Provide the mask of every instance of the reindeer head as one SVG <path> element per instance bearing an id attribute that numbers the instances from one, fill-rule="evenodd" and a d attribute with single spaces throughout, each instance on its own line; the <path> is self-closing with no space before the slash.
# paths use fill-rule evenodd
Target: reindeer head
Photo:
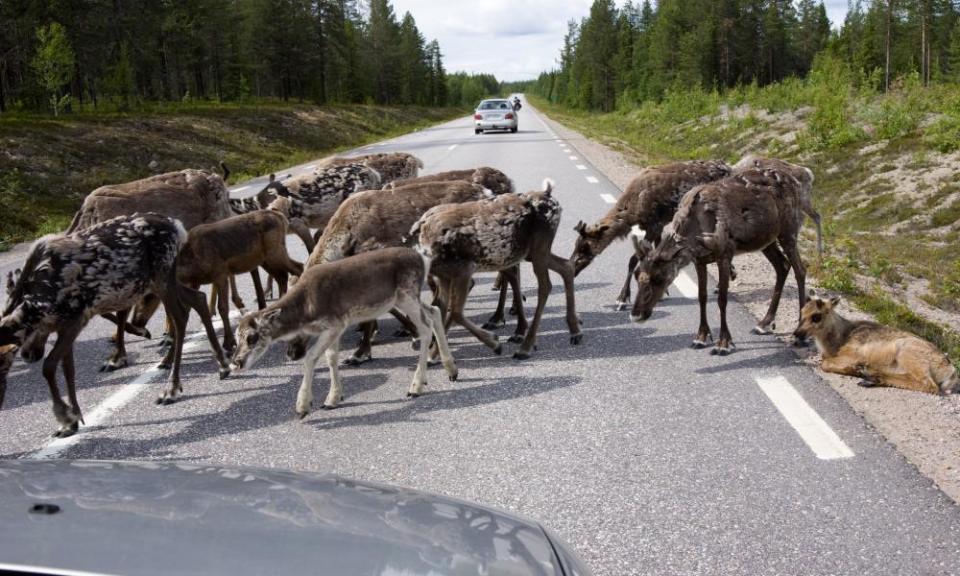
<path id="1" fill-rule="evenodd" d="M 574 228 L 578 235 L 573 253 L 571 259 L 574 265 L 575 275 L 577 275 L 590 264 L 595 257 L 604 249 L 603 238 L 609 226 L 605 224 L 593 225 L 588 225 L 581 220 Z"/>
<path id="2" fill-rule="evenodd" d="M 272 326 L 280 312 L 279 308 L 272 310 L 268 308 L 245 316 L 241 319 L 236 331 L 235 337 L 237 342 L 237 347 L 231 360 L 231 371 L 236 372 L 242 371 L 253 366 L 263 355 L 273 342 L 273 335 Z"/>
<path id="3" fill-rule="evenodd" d="M 12 366 L 18 346 L 14 344 L 0 345 L 0 408 L 2 408 L 6 389 L 7 375 Z"/>
<path id="4" fill-rule="evenodd" d="M 514 186 L 512 181 L 501 171 L 491 168 L 484 167 L 476 170 L 473 177 L 473 182 L 491 191 L 495 196 L 514 192 Z"/>
<path id="5" fill-rule="evenodd" d="M 838 318 L 835 308 L 840 303 L 840 296 L 835 296 L 828 299 L 820 297 L 814 292 L 810 290 L 808 301 L 802 309 L 800 322 L 794 333 L 795 337 L 802 340 L 812 336 L 816 342 L 821 342 L 826 334 L 830 333 Z"/>
<path id="6" fill-rule="evenodd" d="M 634 272 L 637 283 L 637 294 L 631 314 L 631 319 L 636 322 L 643 322 L 651 316 L 654 309 L 678 274 L 680 270 L 688 261 L 684 256 L 684 249 L 676 236 L 669 236 L 663 240 L 650 256 L 644 259 L 639 263 Z"/>

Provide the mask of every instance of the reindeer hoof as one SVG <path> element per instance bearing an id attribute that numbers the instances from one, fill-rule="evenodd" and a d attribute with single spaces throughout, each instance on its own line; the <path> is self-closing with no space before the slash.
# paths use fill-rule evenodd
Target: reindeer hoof
<path id="1" fill-rule="evenodd" d="M 369 354 L 364 354 L 358 356 L 354 355 L 347 358 L 342 362 L 343 366 L 359 366 L 371 360 L 372 356 Z"/>
<path id="2" fill-rule="evenodd" d="M 795 336 L 793 342 L 793 346 L 800 348 L 809 346 L 809 339 L 805 338 L 800 338 Z"/>
<path id="3" fill-rule="evenodd" d="M 421 340 L 418 338 L 412 338 L 411 341 L 411 349 L 415 351 L 419 351 L 420 349 L 421 344 Z"/>
<path id="4" fill-rule="evenodd" d="M 577 334 L 573 335 L 570 337 L 570 341 L 571 345 L 578 345 L 582 343 L 583 336 L 582 332 L 581 334 Z"/>
<path id="5" fill-rule="evenodd" d="M 759 335 L 768 335 L 772 333 L 771 329 L 765 326 L 757 325 L 750 331 L 754 334 Z"/>
<path id="6" fill-rule="evenodd" d="M 502 355 L 502 345 L 501 343 L 497 343 L 496 347 L 493 348 L 493 352 L 497 355 Z"/>
<path id="7" fill-rule="evenodd" d="M 63 426 L 51 435 L 55 438 L 64 438 L 72 436 L 77 432 L 79 427 L 78 423 L 74 422 L 73 424 Z"/>
<path id="8" fill-rule="evenodd" d="M 690 346 L 694 349 L 701 349 L 705 348 L 709 345 L 706 341 L 700 340 L 694 340 Z"/>
<path id="9" fill-rule="evenodd" d="M 489 320 L 483 324 L 482 328 L 486 330 L 495 330 L 504 326 L 506 321 L 500 320 Z"/>
<path id="10" fill-rule="evenodd" d="M 508 338 L 508 342 L 513 343 L 522 343 L 524 339 L 524 335 L 522 334 L 514 334 Z"/>
<path id="11" fill-rule="evenodd" d="M 629 306 L 629 302 L 622 300 L 618 299 L 615 303 L 615 310 L 617 311 L 621 311 L 625 310 Z"/>
<path id="12" fill-rule="evenodd" d="M 732 344 L 731 346 L 720 346 L 714 347 L 711 351 L 711 355 L 726 356 L 731 353 Z"/>
<path id="13" fill-rule="evenodd" d="M 452 373 L 448 374 L 448 381 L 453 382 L 457 381 L 458 377 L 458 373 L 459 372 L 455 371 Z"/>
<path id="14" fill-rule="evenodd" d="M 866 388 L 871 388 L 876 386 L 877 384 L 876 383 L 866 379 L 862 379 L 857 382 L 858 386 Z"/>
<path id="15" fill-rule="evenodd" d="M 224 380 L 228 378 L 229 377 L 231 373 L 231 369 L 228 367 L 221 367 L 218 372 L 220 380 Z"/>
<path id="16" fill-rule="evenodd" d="M 406 396 L 409 398 L 417 398 L 421 396 L 423 394 L 421 393 L 407 392 Z"/>
<path id="17" fill-rule="evenodd" d="M 164 362 L 162 362 L 158 364 L 156 368 L 159 370 L 169 370 L 173 367 L 170 363 Z"/>
<path id="18" fill-rule="evenodd" d="M 129 364 L 127 358 L 123 358 L 115 361 L 113 360 L 109 360 L 102 365 L 99 370 L 101 372 L 111 372 L 128 366 Z"/>
<path id="19" fill-rule="evenodd" d="M 410 332 L 405 329 L 401 328 L 393 332 L 393 337 L 400 338 L 404 338 L 412 336 Z"/>
<path id="20" fill-rule="evenodd" d="M 171 396 L 165 394 L 165 395 L 158 397 L 155 402 L 158 405 L 170 405 L 176 402 L 176 397 Z"/>
<path id="21" fill-rule="evenodd" d="M 516 360 L 526 360 L 530 358 L 530 353 L 521 351 L 518 351 L 513 354 L 513 358 Z"/>
<path id="22" fill-rule="evenodd" d="M 336 404 L 333 405 L 323 404 L 321 409 L 328 411 L 337 409 L 340 406 Z"/>

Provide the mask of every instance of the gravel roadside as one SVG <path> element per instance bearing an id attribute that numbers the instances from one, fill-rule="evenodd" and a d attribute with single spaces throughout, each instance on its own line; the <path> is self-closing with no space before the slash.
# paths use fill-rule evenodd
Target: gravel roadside
<path id="1" fill-rule="evenodd" d="M 826 373 L 819 369 L 819 356 L 814 349 L 793 349 L 798 361 L 814 367 L 819 375 L 835 389 L 867 423 L 879 431 L 905 458 L 956 502 L 960 503 L 960 394 L 942 397 L 889 388 L 866 389 L 857 385 L 855 378 Z M 573 146 L 609 180 L 622 190 L 641 167 L 623 153 L 588 138 L 551 119 L 541 111 L 537 111 L 554 131 Z M 766 311 L 774 279 L 773 271 L 762 255 L 754 253 L 737 256 L 737 280 L 731 283 L 733 296 L 742 303 L 759 319 Z M 788 344 L 792 338 L 790 334 L 796 326 L 796 285 L 791 275 L 786 285 L 775 325 L 778 338 Z M 840 309 L 845 316 L 857 319 L 872 318 L 843 302 Z M 808 277 L 808 285 L 817 289 L 816 279 Z"/>

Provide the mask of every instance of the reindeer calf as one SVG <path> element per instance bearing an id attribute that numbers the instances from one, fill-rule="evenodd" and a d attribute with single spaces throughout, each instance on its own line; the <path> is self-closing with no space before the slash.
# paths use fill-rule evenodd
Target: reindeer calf
<path id="1" fill-rule="evenodd" d="M 315 366 L 321 354 L 326 356 L 331 378 L 330 390 L 322 406 L 326 409 L 336 408 L 343 395 L 338 368 L 339 341 L 343 332 L 352 324 L 373 320 L 394 308 L 406 315 L 416 324 L 419 336 L 428 342 L 431 331 L 437 339 L 443 364 L 451 381 L 457 379 L 457 369 L 449 351 L 439 310 L 422 302 L 420 298 L 426 275 L 426 262 L 419 254 L 409 248 L 387 248 L 309 267 L 286 295 L 263 310 L 255 312 L 241 319 L 236 336 L 239 345 L 233 357 L 232 368 L 238 371 L 250 368 L 275 341 L 315 337 L 304 358 L 304 373 L 296 404 L 296 413 L 303 419 L 312 407 L 312 384 Z M 407 396 L 415 397 L 422 394 L 426 381 L 428 346 L 420 346 L 417 368 Z"/>
<path id="2" fill-rule="evenodd" d="M 824 371 L 859 377 L 861 387 L 886 386 L 936 394 L 948 394 L 958 389 L 960 382 L 955 368 L 946 356 L 931 343 L 910 333 L 867 321 L 848 321 L 835 310 L 840 298 L 822 299 L 811 292 L 810 298 L 802 310 L 800 324 L 794 334 L 798 339 L 813 338 L 823 357 L 821 366 Z"/>

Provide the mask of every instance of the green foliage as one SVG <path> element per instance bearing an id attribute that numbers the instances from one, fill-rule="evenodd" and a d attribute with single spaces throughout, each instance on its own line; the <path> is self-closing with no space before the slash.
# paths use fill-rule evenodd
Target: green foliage
<path id="1" fill-rule="evenodd" d="M 160 2 L 35 0 L 0 3 L 0 113 L 14 107 L 40 111 L 49 99 L 59 114 L 63 103 L 70 102 L 70 112 L 92 109 L 142 110 L 153 102 L 246 101 L 273 98 L 320 103 L 354 103 L 446 105 L 446 75 L 438 42 L 426 40 L 410 13 L 398 17 L 389 0 L 172 0 Z"/>
<path id="2" fill-rule="evenodd" d="M 34 56 L 31 62 L 31 66 L 35 73 L 40 84 L 50 95 L 50 103 L 56 116 L 61 108 L 69 103 L 69 95 L 61 95 L 61 89 L 72 80 L 74 73 L 74 53 L 71 47 L 64 28 L 57 21 L 48 25 L 38 28 L 36 34 L 38 45 Z"/>
<path id="3" fill-rule="evenodd" d="M 852 97 L 851 90 L 851 70 L 845 62 L 827 53 L 823 53 L 816 58 L 809 80 L 814 111 L 809 121 L 808 132 L 817 146 L 829 148 L 838 148 L 858 140 L 861 136 L 860 131 L 851 122 L 850 102 Z"/>
<path id="4" fill-rule="evenodd" d="M 501 94 L 501 85 L 494 76 L 485 74 L 469 74 L 462 72 L 447 75 L 446 80 L 447 97 L 450 104 L 457 106 L 475 107 L 482 99 Z"/>

